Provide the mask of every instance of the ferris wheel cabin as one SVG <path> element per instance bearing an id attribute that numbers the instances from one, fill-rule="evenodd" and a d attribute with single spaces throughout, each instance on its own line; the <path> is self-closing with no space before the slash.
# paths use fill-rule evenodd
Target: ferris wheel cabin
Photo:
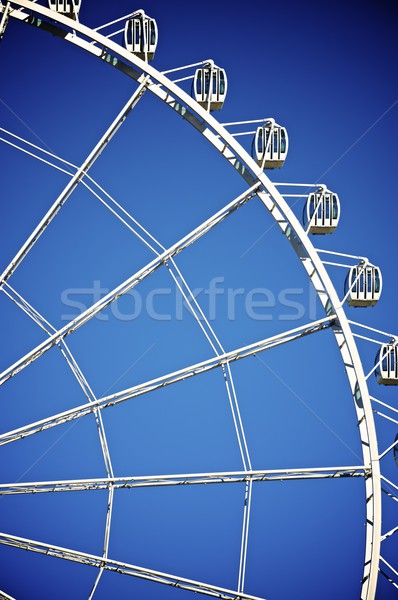
<path id="1" fill-rule="evenodd" d="M 81 0 L 49 0 L 48 3 L 50 9 L 54 11 L 62 14 L 70 18 L 77 20 L 81 4 Z"/>
<path id="2" fill-rule="evenodd" d="M 285 128 L 273 123 L 270 123 L 265 125 L 258 127 L 253 141 L 252 154 L 258 165 L 265 169 L 272 169 L 282 167 L 286 159 L 288 148 L 288 136 Z"/>
<path id="3" fill-rule="evenodd" d="M 308 233 L 315 234 L 323 234 L 332 233 L 338 225 L 340 214 L 340 204 L 338 196 L 328 190 L 324 190 L 316 192 L 310 193 L 305 205 L 303 215 L 303 222 L 306 229 L 308 229 Z"/>
<path id="4" fill-rule="evenodd" d="M 124 33 L 124 45 L 127 50 L 141 59 L 149 62 L 153 60 L 158 40 L 158 29 L 155 19 L 148 17 L 143 11 L 139 11 L 126 21 Z"/>
<path id="5" fill-rule="evenodd" d="M 195 73 L 193 85 L 193 95 L 196 101 L 204 108 L 210 111 L 221 110 L 226 97 L 227 89 L 227 79 L 225 70 L 216 66 L 209 66 L 207 67 L 202 67 L 197 69 Z"/>
<path id="6" fill-rule="evenodd" d="M 375 375 L 378 383 L 384 385 L 398 385 L 398 346 L 395 342 L 387 344 L 383 344 L 376 356 L 375 361 L 376 366 Z"/>
<path id="7" fill-rule="evenodd" d="M 348 295 L 347 302 L 349 306 L 360 307 L 374 306 L 380 298 L 382 286 L 382 279 L 380 269 L 372 265 L 366 265 L 360 264 L 351 268 L 348 273 L 345 282 L 345 295 Z"/>

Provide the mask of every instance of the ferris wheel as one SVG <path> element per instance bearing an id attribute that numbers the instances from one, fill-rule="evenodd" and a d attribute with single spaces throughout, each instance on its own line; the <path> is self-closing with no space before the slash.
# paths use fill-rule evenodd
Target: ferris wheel
<path id="1" fill-rule="evenodd" d="M 366 257 L 314 246 L 313 240 L 324 240 L 339 227 L 344 191 L 331 189 L 325 183 L 273 182 L 274 174 L 289 158 L 289 130 L 271 116 L 221 123 L 217 117 L 231 91 L 227 70 L 210 59 L 161 71 L 153 67 L 160 27 L 153 16 L 140 9 L 92 29 L 80 21 L 81 0 L 51 0 L 45 5 L 27 0 L 0 2 L 0 36 L 52 33 L 100 68 L 125 81 L 130 95 L 81 162 L 57 153 L 38 140 L 0 126 L 0 138 L 9 154 L 30 165 L 19 182 L 17 171 L 9 174 L 26 195 L 34 169 L 40 170 L 42 205 L 32 208 L 35 224 L 3 270 L 0 283 L 5 317 L 16 345 L 8 343 L 0 374 L 5 410 L 0 442 L 5 466 L 0 489 L 4 510 L 0 538 L 4 574 L 0 579 L 0 598 L 61 597 L 69 577 L 75 598 L 129 597 L 152 598 L 190 598 L 194 594 L 227 599 L 278 598 L 275 589 L 295 589 L 298 597 L 319 597 L 319 590 L 329 586 L 331 598 L 348 590 L 362 600 L 377 598 L 378 578 L 385 578 L 393 592 L 398 588 L 397 565 L 391 560 L 391 541 L 398 528 L 391 515 L 397 498 L 398 437 L 387 428 L 378 439 L 375 417 L 396 428 L 398 422 L 391 394 L 398 383 L 398 336 L 350 319 L 350 308 L 375 307 L 382 294 L 382 267 Z M 248 226 L 255 227 L 265 218 L 273 235 L 267 266 L 257 269 L 244 303 L 246 322 L 235 318 L 241 288 L 219 289 L 225 282 L 214 269 L 224 264 L 232 282 L 236 266 L 234 251 L 241 244 Z M 290 311 L 273 324 L 263 310 L 274 306 L 274 299 L 258 283 L 265 273 L 270 279 L 285 272 L 284 260 L 291 261 L 308 284 L 314 309 L 309 316 L 292 301 L 292 287 L 277 296 Z M 126 184 L 136 183 L 146 212 L 127 199 L 122 201 L 102 183 L 103 161 L 119 138 L 134 156 Z M 170 139 L 199 140 L 212 159 L 192 169 L 179 166 L 157 136 L 156 119 L 170 119 Z M 209 200 L 201 207 L 167 203 L 167 179 L 184 182 L 184 196 L 209 181 Z M 244 187 L 220 207 L 210 196 L 215 177 L 215 161 Z M 330 457 L 322 446 L 323 435 L 342 441 L 336 429 L 344 414 L 356 440 L 356 449 Z M 51 294 L 43 279 L 60 281 L 67 276 L 64 309 L 79 309 L 57 325 L 55 313 L 44 301 Z M 137 138 L 121 138 L 132 117 L 153 99 L 160 102 L 152 127 L 137 123 Z M 321 428 L 316 434 L 296 417 L 286 415 L 282 389 L 291 392 Z M 106 261 L 117 244 L 123 258 L 113 258 L 108 267 L 108 286 L 88 286 L 88 267 Z M 328 547 L 337 561 L 316 579 L 311 567 L 305 583 L 280 581 L 307 565 L 324 563 Z M 98 226 L 83 202 L 93 197 L 112 219 L 108 238 L 105 220 L 97 240 L 83 243 Z M 374 364 L 363 364 L 358 348 L 361 343 L 374 344 Z M 299 438 L 313 457 L 312 464 L 297 464 Z M 343 545 L 356 555 L 346 568 L 355 574 L 349 584 L 345 579 Z M 47 459 L 70 434 L 70 447 L 50 464 Z M 118 193 L 122 171 L 118 159 L 110 159 Z M 112 347 L 108 324 L 111 320 L 123 344 Z M 146 170 L 134 154 L 143 137 Z M 344 272 L 344 287 L 336 288 L 333 272 Z M 376 398 L 377 385 L 384 386 L 390 400 Z M 134 316 L 118 303 L 134 300 Z M 301 394 L 293 390 L 290 376 L 299 380 Z M 126 371 L 117 378 L 119 360 L 125 360 Z M 35 581 L 23 588 L 23 572 Z M 301 314 L 292 328 L 292 309 Z M 58 190 L 49 207 L 47 192 Z M 295 554 L 297 570 L 285 557 Z M 153 228 L 140 220 L 153 216 Z M 19 315 L 15 331 L 11 324 L 13 314 Z M 306 378 L 301 375 L 303 363 L 309 367 Z M 206 290 L 202 281 L 214 274 Z M 341 462 L 351 453 L 357 461 Z M 216 302 L 224 294 L 223 311 Z M 78 193 L 78 200 L 60 223 Z M 103 365 L 93 358 L 102 352 Z M 68 118 L 63 107 L 57 118 Z M 244 267 L 238 275 L 250 278 Z M 147 314 L 143 315 L 143 287 Z M 38 586 L 48 576 L 47 588 Z M 59 535 L 65 543 L 51 541 Z M 160 343 L 158 356 L 151 352 Z M 68 247 L 61 234 L 67 232 Z"/>

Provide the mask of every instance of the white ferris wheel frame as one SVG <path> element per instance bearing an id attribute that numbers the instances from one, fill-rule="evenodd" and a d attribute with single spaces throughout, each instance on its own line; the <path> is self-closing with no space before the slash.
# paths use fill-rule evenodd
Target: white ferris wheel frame
<path id="1" fill-rule="evenodd" d="M 5 28 L 7 17 L 29 22 L 33 14 L 51 21 L 50 27 L 57 28 L 64 39 L 114 66 L 138 82 L 139 87 L 64 190 L 0 278 L 0 288 L 4 285 L 78 184 L 125 119 L 128 113 L 147 89 L 169 106 L 200 132 L 205 139 L 224 157 L 249 185 L 249 191 L 237 201 L 241 202 L 254 192 L 271 214 L 294 249 L 316 290 L 327 316 L 309 327 L 279 335 L 276 344 L 319 329 L 325 325 L 332 328 L 345 366 L 357 416 L 363 459 L 363 466 L 346 467 L 347 474 L 364 476 L 366 499 L 366 537 L 361 600 L 374 600 L 380 563 L 381 531 L 381 486 L 380 459 L 372 408 L 365 375 L 349 321 L 345 314 L 343 304 L 336 292 L 323 262 L 304 229 L 277 188 L 236 139 L 208 112 L 164 74 L 100 33 L 76 21 L 29 0 L 13 0 L 6 3 L 0 2 L 1 26 Z M 235 597 L 231 591 L 147 570 L 143 573 L 129 565 L 49 546 L 0 533 L 0 543 L 11 545 L 95 565 L 100 569 L 108 568 L 183 588 L 223 598 L 253 598 L 241 592 Z M 151 270 L 174 256 L 187 243 L 210 228 L 203 226 L 157 257 L 158 258 L 60 331 L 50 331 L 50 338 L 0 375 L 0 385 L 89 319 L 147 275 Z M 221 480 L 248 481 L 283 478 L 283 473 L 256 472 L 248 468 L 241 473 L 192 474 L 164 477 L 159 484 L 176 485 L 180 483 L 216 482 Z M 100 489 L 108 486 L 110 474 L 115 487 L 154 485 L 152 479 L 159 482 L 160 478 L 114 478 L 111 467 L 106 480 L 48 482 L 47 486 L 59 491 L 78 489 Z M 87 413 L 116 403 L 115 397 L 92 399 L 92 403 L 79 408 Z M 248 352 L 247 347 L 217 358 L 210 365 L 228 364 Z M 119 402 L 152 388 L 155 382 L 148 382 L 137 389 L 126 390 L 120 395 Z M 336 477 L 344 471 L 319 469 L 312 473 L 307 470 L 306 477 Z M 189 367 L 184 373 L 172 374 L 175 381 L 207 367 L 204 363 Z M 0 486 L 1 493 L 16 493 L 27 484 Z M 290 470 L 285 473 L 285 478 L 299 478 L 303 473 Z M 14 430 L 12 438 L 25 437 L 30 432 Z M 46 486 L 35 483 L 30 491 L 45 491 Z M 44 422 L 30 425 L 36 431 L 46 429 Z M 58 416 L 57 424 L 80 415 Z M 263 348 L 249 349 L 254 352 L 271 346 L 271 338 L 263 342 Z M 32 24 L 40 28 L 47 22 L 35 20 Z M 0 444 L 9 442 L 0 435 Z"/>

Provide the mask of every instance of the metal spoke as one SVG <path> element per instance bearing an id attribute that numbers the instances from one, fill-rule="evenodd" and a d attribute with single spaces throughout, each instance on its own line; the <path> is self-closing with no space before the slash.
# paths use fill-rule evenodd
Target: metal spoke
<path id="1" fill-rule="evenodd" d="M 398 589 L 398 584 L 388 575 L 380 568 L 379 571 L 393 586 L 394 587 Z"/>
<path id="2" fill-rule="evenodd" d="M 216 355 L 226 352 L 223 347 L 181 272 L 172 258 L 169 263 L 165 264 L 175 283 Z M 227 391 L 236 432 L 243 464 L 247 468 L 251 468 L 251 464 L 237 399 L 230 366 L 222 366 L 223 376 Z M 92 177 L 88 176 L 91 182 L 112 201 L 115 206 L 120 210 L 147 236 L 159 247 L 158 251 L 117 213 L 104 199 L 82 180 L 82 182 L 89 191 L 106 206 L 109 211 L 115 216 L 131 231 L 157 256 L 167 249 L 146 230 L 102 188 Z M 0 128 L 0 130 L 37 149 L 65 164 L 77 168 L 72 164 L 51 153 L 44 150 L 20 137 Z M 256 195 L 255 189 L 248 191 L 248 199 Z M 33 157 L 44 160 L 34 154 L 28 153 Z M 44 161 L 55 168 L 59 168 L 54 164 Z M 15 146 L 17 148 L 24 151 L 21 147 Z M 55 329 L 51 328 L 54 334 Z"/>
<path id="3" fill-rule="evenodd" d="M 36 311 L 6 282 L 0 290 L 15 304 L 37 324 L 47 335 L 51 335 L 51 325 Z"/>
<path id="4" fill-rule="evenodd" d="M 91 167 L 112 138 L 125 120 L 128 114 L 138 102 L 145 92 L 150 80 L 147 75 L 120 112 L 86 159 L 68 183 L 57 199 L 35 229 L 0 277 L 0 285 L 6 282 L 26 256 L 59 211 L 63 205 L 75 189 L 83 176 Z"/>
<path id="5" fill-rule="evenodd" d="M 49 335 L 56 330 L 47 320 L 7 283 L 5 283 L 6 289 L 3 286 L 3 291 L 32 319 Z M 96 397 L 64 340 L 60 344 L 61 355 L 62 354 L 88 400 L 92 403 L 96 401 Z M 101 412 L 99 409 L 95 409 L 94 414 L 108 480 L 114 477 L 114 474 Z M 110 486 L 109 488 L 103 548 L 103 557 L 108 558 L 110 534 L 110 528 L 113 506 L 114 487 Z M 103 573 L 103 569 L 100 569 L 94 584 L 88 600 L 92 600 L 96 589 Z M 11 294 L 6 290 L 10 290 Z"/>
<path id="6" fill-rule="evenodd" d="M 154 241 L 154 238 L 121 206 L 86 172 L 79 182 L 94 196 L 137 237 L 152 251 L 156 254 L 158 254 L 148 241 L 143 238 L 122 216 L 117 213 L 115 209 L 110 206 L 108 202 L 85 181 L 86 178 L 120 210 L 125 215 Z M 11 137 L 16 139 L 65 165 L 71 167 L 76 171 L 78 167 L 55 154 L 47 151 L 23 138 L 12 133 L 0 127 L 0 132 L 3 132 Z M 73 173 L 34 153 L 25 149 L 19 145 L 10 141 L 0 137 L 0 141 L 7 144 L 37 160 L 46 164 L 72 177 Z"/>
<path id="7" fill-rule="evenodd" d="M 191 312 L 216 355 L 225 354 L 225 350 L 188 284 L 173 258 L 165 264 L 178 289 L 187 303 Z M 229 400 L 239 446 L 243 464 L 247 468 L 252 468 L 242 423 L 231 370 L 229 364 L 221 366 Z M 124 214 L 129 219 L 141 230 L 142 234 L 150 238 L 150 242 L 139 234 L 97 194 L 87 186 L 104 205 L 120 220 L 158 257 L 167 249 L 106 192 L 101 187 L 100 189 Z M 246 201 L 255 196 L 258 185 L 255 185 L 247 191 L 247 196 Z M 160 248 L 157 250 L 153 247 L 152 242 Z M 97 187 L 100 186 L 90 178 Z"/>
<path id="8" fill-rule="evenodd" d="M 170 261 L 177 273 L 177 278 L 170 268 L 170 272 L 178 288 L 189 305 L 191 312 L 205 335 L 217 357 L 225 354 L 225 350 L 211 325 L 177 266 L 174 260 Z M 243 465 L 245 469 L 251 469 L 252 467 L 239 407 L 235 388 L 229 362 L 221 367 L 229 401 L 240 452 Z M 183 285 L 191 300 L 189 303 L 186 293 L 184 292 Z M 179 279 L 183 282 L 181 286 Z"/>
<path id="9" fill-rule="evenodd" d="M 386 403 L 379 400 L 372 396 L 370 396 L 371 401 L 377 403 L 393 412 L 398 414 L 398 409 Z"/>
<path id="10" fill-rule="evenodd" d="M 216 355 L 226 352 L 214 331 L 181 272 L 172 258 L 166 266 L 177 287 L 190 308 L 191 312 Z M 223 376 L 226 387 L 243 464 L 245 468 L 251 468 L 251 463 L 237 399 L 230 365 L 222 366 Z M 88 176 L 91 182 L 103 193 L 137 226 L 160 248 L 159 252 L 122 217 L 96 192 L 82 180 L 86 188 L 115 216 L 131 231 L 157 256 L 167 249 L 151 235 L 125 210 L 107 193 L 98 184 L 95 180 Z M 74 165 L 49 152 L 6 130 L 0 128 L 3 132 L 67 165 L 77 169 Z M 15 148 L 27 153 L 33 157 L 67 173 L 72 176 L 72 174 L 30 152 L 12 143 Z M 248 196 L 253 197 L 256 193 L 254 189 L 248 191 Z M 0 137 L 0 141 L 8 142 Z M 51 332 L 55 332 L 54 327 Z"/>
<path id="11" fill-rule="evenodd" d="M 398 441 L 395 440 L 392 444 L 388 446 L 388 447 L 385 451 L 380 454 L 379 459 L 381 459 L 382 458 L 396 446 L 397 446 L 398 442 Z"/>
<path id="12" fill-rule="evenodd" d="M 25 149 L 10 141 L 0 137 L 0 141 L 18 150 L 23 153 L 28 155 L 45 164 L 59 171 L 72 177 L 73 173 L 35 154 Z"/>
<path id="13" fill-rule="evenodd" d="M 13 301 L 50 336 L 56 330 L 44 317 L 7 283 L 3 289 L 4 293 Z M 68 365 L 89 402 L 96 403 L 97 399 L 67 345 L 63 339 L 59 345 L 61 353 Z M 114 475 L 103 423 L 101 413 L 97 408 L 94 412 L 106 470 L 108 477 L 112 477 Z"/>
<path id="14" fill-rule="evenodd" d="M 55 481 L 5 483 L 0 485 L 0 495 L 12 495 L 63 492 L 102 490 L 112 487 L 114 489 L 125 489 L 153 487 L 199 485 L 235 483 L 262 482 L 313 479 L 335 479 L 351 477 L 366 477 L 369 471 L 363 466 L 333 466 L 335 467 L 293 469 L 236 471 L 165 475 L 135 476 Z"/>
<path id="15" fill-rule="evenodd" d="M 194 317 L 214 352 L 218 356 L 225 351 L 204 313 L 174 260 L 170 259 L 170 263 L 166 263 L 166 267 Z M 228 397 L 236 435 L 244 468 L 251 469 L 251 462 L 234 384 L 230 364 L 222 365 L 222 372 Z M 247 484 L 244 501 L 244 513 L 241 545 L 242 549 L 239 568 L 238 587 L 239 591 L 243 591 L 244 574 L 246 566 L 246 556 L 251 498 L 251 484 Z M 82 182 L 89 191 L 149 248 L 153 252 L 158 256 L 166 249 L 154 238 L 150 236 L 160 248 L 159 252 L 118 214 L 104 199 L 82 180 Z M 65 170 L 13 144 L 17 148 L 46 163 L 65 172 Z M 102 571 L 101 571 L 95 583 L 89 598 L 91 600 L 99 581 Z M 149 235 L 127 212 L 123 211 L 139 228 Z M 53 154 L 44 152 L 63 163 L 73 166 Z M 97 183 L 90 177 L 93 184 L 99 187 Z M 100 433 L 101 444 L 103 444 L 103 437 Z M 251 193 L 252 198 L 255 194 L 254 189 Z M 96 410 L 96 418 L 99 413 Z"/>
<path id="16" fill-rule="evenodd" d="M 166 266 L 177 288 L 181 293 L 191 312 L 214 352 L 218 356 L 226 352 L 181 272 L 172 257 Z M 226 389 L 241 457 L 244 469 L 252 469 L 250 457 L 231 370 L 229 363 L 222 365 L 222 374 Z M 247 483 L 245 493 L 240 562 L 238 580 L 238 590 L 243 591 L 246 562 L 252 485 Z M 94 196 L 157 256 L 167 249 L 152 236 L 149 237 L 159 246 L 159 252 L 122 217 L 93 189 L 82 180 L 83 184 Z M 13 144 L 13 146 L 50 165 L 65 172 L 65 170 Z M 146 234 L 151 235 L 123 209 L 125 215 Z M 49 155 L 63 163 L 73 166 L 54 155 L 45 151 L 46 155 Z M 95 583 L 89 599 L 91 599 L 99 581 L 100 574 Z M 122 208 L 110 196 L 106 194 L 120 210 Z M 93 184 L 98 188 L 98 184 L 90 177 Z M 255 190 L 249 192 L 252 198 L 255 194 Z M 104 189 L 100 188 L 104 194 Z M 9 132 L 5 132 L 12 136 Z M 33 145 L 37 149 L 39 148 Z"/>
<path id="17" fill-rule="evenodd" d="M 105 528 L 104 542 L 103 547 L 103 553 L 102 555 L 103 559 L 107 559 L 109 550 L 110 535 L 111 521 L 113 512 L 114 490 L 114 485 L 109 485 L 107 509 Z M 96 578 L 88 598 L 88 600 L 92 600 L 101 578 L 105 569 L 102 565 L 99 570 Z"/>
<path id="18" fill-rule="evenodd" d="M 166 263 L 166 267 L 170 274 L 177 288 L 180 292 L 187 303 L 192 314 L 206 338 L 215 354 L 218 356 L 226 352 L 192 291 L 173 258 L 172 258 Z M 228 396 L 243 464 L 247 468 L 251 468 L 251 463 L 244 432 L 231 370 L 229 364 L 221 366 Z M 167 250 L 159 241 L 146 230 L 125 210 L 118 204 L 118 209 L 122 209 L 125 215 L 133 221 L 135 225 L 159 247 L 159 251 L 155 250 L 152 245 L 133 230 L 154 254 L 159 257 L 161 253 Z M 246 192 L 247 196 L 246 201 L 255 196 L 257 185 L 255 185 Z M 116 212 L 110 209 L 130 229 L 132 229 Z M 110 198 L 109 194 L 106 195 Z"/>
<path id="19" fill-rule="evenodd" d="M 0 132 L 4 133 L 15 140 L 17 140 L 38 151 L 62 163 L 63 164 L 73 168 L 75 171 L 79 168 L 72 163 L 61 158 L 54 153 L 47 150 L 42 147 L 35 144 L 29 141 L 22 137 L 15 134 L 10 131 L 0 127 Z M 29 154 L 33 157 L 39 159 L 38 155 Z M 14 146 L 19 150 L 24 151 L 21 147 Z M 50 165 L 55 167 L 55 165 L 49 163 Z M 7 141 L 2 139 L 1 141 Z"/>
<path id="20" fill-rule="evenodd" d="M 225 600 L 264 600 L 258 597 L 234 591 L 228 589 L 162 572 L 144 568 L 135 565 L 69 549 L 51 545 L 20 537 L 9 535 L 4 533 L 0 533 L 0 544 L 18 548 L 33 552 L 66 560 L 94 567 L 98 569 L 102 569 L 147 580 L 185 590 Z"/>
<path id="21" fill-rule="evenodd" d="M 179 241 L 143 267 L 117 287 L 69 323 L 55 333 L 47 340 L 39 345 L 7 369 L 0 374 L 0 386 L 42 355 L 68 335 L 75 331 L 88 321 L 155 271 L 164 263 L 192 244 L 219 223 L 248 201 L 247 191 L 245 192 L 211 217 Z"/>
<path id="22" fill-rule="evenodd" d="M 398 420 L 391 417 L 381 412 L 374 409 L 374 414 L 378 414 L 377 415 L 398 425 Z"/>
<path id="23" fill-rule="evenodd" d="M 381 555 L 380 557 L 380 561 L 383 562 L 398 578 L 398 573 L 396 569 L 394 569 Z M 398 584 L 390 577 L 384 572 L 383 572 L 381 568 L 380 567 L 380 571 L 394 587 L 398 589 Z"/>
<path id="24" fill-rule="evenodd" d="M 381 479 L 385 481 L 388 484 L 394 488 L 398 491 L 398 486 L 392 482 L 383 475 L 381 475 Z"/>
<path id="25" fill-rule="evenodd" d="M 393 494 L 389 491 L 382 487 L 382 492 L 386 494 L 389 497 L 396 502 L 398 502 L 398 496 L 397 496 Z"/>
<path id="26" fill-rule="evenodd" d="M 187 302 L 190 310 L 216 355 L 224 354 L 225 350 L 187 283 L 172 258 L 172 265 L 177 272 L 177 276 L 174 274 L 172 269 L 168 267 L 171 275 L 184 298 Z M 252 469 L 252 465 L 240 412 L 238 401 L 230 365 L 228 361 L 226 364 L 221 367 L 227 393 L 232 416 L 237 440 L 244 469 L 247 470 Z M 238 577 L 238 591 L 243 593 L 246 568 L 246 563 L 250 518 L 250 513 L 252 493 L 252 483 L 248 482 L 245 487 L 241 549 Z M 190 298 L 189 302 L 180 281 L 181 281 Z"/>
<path id="27" fill-rule="evenodd" d="M 248 541 L 250 518 L 252 494 L 252 487 L 253 481 L 252 479 L 246 482 L 245 491 L 243 517 L 242 530 L 241 545 L 238 578 L 238 591 L 241 592 L 244 590 L 245 577 L 246 573 L 247 555 Z"/>
<path id="28" fill-rule="evenodd" d="M 395 534 L 398 530 L 398 526 L 397 526 L 393 528 L 381 537 L 381 541 L 383 541 L 388 538 Z"/>
<path id="29" fill-rule="evenodd" d="M 261 341 L 226 353 L 187 367 L 180 370 L 99 399 L 94 402 L 82 405 L 11 431 L 4 433 L 0 435 L 0 446 L 39 432 L 84 416 L 90 414 L 96 408 L 103 409 L 161 388 L 220 367 L 224 365 L 289 342 L 331 327 L 336 316 L 330 316 Z"/>
<path id="30" fill-rule="evenodd" d="M 15 600 L 14 597 L 11 596 L 0 590 L 0 600 Z"/>

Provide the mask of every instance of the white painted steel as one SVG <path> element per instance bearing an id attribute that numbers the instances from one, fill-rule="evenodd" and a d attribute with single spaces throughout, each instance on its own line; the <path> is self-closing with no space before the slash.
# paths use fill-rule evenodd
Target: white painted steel
<path id="1" fill-rule="evenodd" d="M 142 9 L 133 13 L 133 15 L 126 21 L 124 31 L 124 45 L 127 50 L 146 62 L 153 60 L 158 42 L 158 28 L 155 20 L 147 15 Z"/>
<path id="2" fill-rule="evenodd" d="M 142 83 L 129 100 L 96 145 L 89 155 L 53 204 L 25 243 L 1 275 L 0 280 L 0 288 L 14 272 L 56 215 L 77 186 L 79 182 L 91 167 L 125 120 L 127 115 L 140 99 L 146 90 L 148 83 L 148 78 L 144 78 Z"/>
<path id="3" fill-rule="evenodd" d="M 127 292 L 184 249 L 191 245 L 211 229 L 240 207 L 252 197 L 250 191 L 242 194 L 176 243 L 160 254 L 121 284 L 58 331 L 0 374 L 0 386 L 42 355 L 68 335 L 72 333 L 109 305 Z M 8 277 L 22 260 L 38 238 L 32 234 L 24 246 L 25 252 L 20 251 L 18 254 L 19 260 L 14 259 L 8 272 Z M 40 235 L 48 224 L 43 218 L 40 224 Z M 51 219 L 55 216 L 52 206 Z M 70 190 L 70 183 L 66 189 Z M 57 213 L 60 208 L 57 204 Z M 256 182 L 253 187 L 258 187 Z"/>
<path id="4" fill-rule="evenodd" d="M 15 598 L 11 596 L 0 590 L 0 600 L 16 600 Z"/>
<path id="5" fill-rule="evenodd" d="M 197 69 L 194 76 L 193 89 L 193 96 L 198 104 L 209 112 L 221 110 L 226 97 L 228 84 L 225 70 L 213 64 L 211 64 Z"/>
<path id="6" fill-rule="evenodd" d="M 366 541 L 361 596 L 361 600 L 372 600 L 375 596 L 380 556 L 381 528 L 381 488 L 377 441 L 369 395 L 360 359 L 350 327 L 333 285 L 322 262 L 297 219 L 277 189 L 254 161 L 229 133 L 209 114 L 183 91 L 152 67 L 99 34 L 78 23 L 74 23 L 59 14 L 58 21 L 65 27 L 76 32 L 67 34 L 65 39 L 95 54 L 137 80 L 140 72 L 145 73 L 160 85 L 151 86 L 151 91 L 193 125 L 221 154 L 251 186 L 259 180 L 265 192 L 259 192 L 260 199 L 273 216 L 295 250 L 314 286 L 327 314 L 336 313 L 337 320 L 333 328 L 347 373 L 358 419 L 358 427 L 365 466 L 371 474 L 366 479 Z M 27 0 L 18 0 L 12 4 L 46 17 L 52 17 L 48 10 Z M 25 21 L 28 15 L 22 11 L 13 13 L 15 17 Z M 119 62 L 130 64 L 132 69 L 125 66 Z M 91 39 L 89 44 L 84 38 Z M 98 48 L 90 42 L 98 44 Z"/>
<path id="7" fill-rule="evenodd" d="M 349 319 L 349 323 L 352 325 L 372 331 L 381 335 L 389 338 L 394 340 L 398 342 L 398 337 L 395 335 L 373 327 L 366 325 L 350 320 Z"/>
<path id="8" fill-rule="evenodd" d="M 323 234 L 332 233 L 337 227 L 340 217 L 340 203 L 338 195 L 326 189 L 322 189 L 316 192 L 311 192 L 308 197 L 304 210 L 303 221 L 307 233 L 314 234 Z"/>
<path id="9" fill-rule="evenodd" d="M 286 129 L 275 123 L 274 119 L 270 119 L 267 124 L 257 128 L 253 143 L 253 156 L 262 169 L 272 169 L 282 167 L 286 159 L 288 151 L 288 135 Z"/>
<path id="10" fill-rule="evenodd" d="M 382 344 L 380 349 L 376 357 L 376 367 L 375 372 L 377 383 L 384 385 L 398 385 L 398 345 L 393 342 L 388 344 Z"/>
<path id="11" fill-rule="evenodd" d="M 391 406 L 379 400 L 372 396 L 370 396 L 371 401 L 381 405 L 390 410 L 398 414 L 398 409 Z"/>
<path id="12" fill-rule="evenodd" d="M 113 486 L 109 486 L 109 481 L 114 477 L 114 473 L 104 426 L 101 411 L 95 408 L 94 414 L 106 471 L 108 484 L 108 499 L 105 526 L 103 550 L 103 558 L 107 559 L 108 555 L 110 536 L 110 528 L 112 515 L 113 505 L 114 490 Z M 3 290 L 13 301 L 21 307 L 24 312 L 46 332 L 50 337 L 52 332 L 56 331 L 52 325 L 20 295 L 7 283 L 5 282 Z M 90 403 L 96 401 L 96 397 L 67 345 L 63 339 L 60 345 L 61 352 L 86 397 Z M 88 599 L 89 600 L 93 598 L 95 591 L 102 576 L 104 570 L 102 567 L 99 571 Z M 13 295 L 9 294 L 9 290 Z"/>
<path id="13" fill-rule="evenodd" d="M 42 493 L 53 493 L 75 491 L 90 491 L 108 489 L 110 485 L 115 489 L 125 489 L 145 487 L 181 486 L 192 485 L 203 485 L 225 483 L 263 482 L 312 479 L 334 479 L 350 477 L 366 477 L 370 473 L 362 466 L 334 466 L 336 467 L 271 470 L 251 470 L 184 474 L 164 475 L 136 476 L 54 481 L 6 483 L 0 484 L 0 495 L 12 495 Z"/>
<path id="14" fill-rule="evenodd" d="M 48 4 L 50 9 L 54 11 L 65 15 L 73 19 L 78 19 L 78 16 L 81 5 L 81 0 L 48 0 Z"/>
<path id="15" fill-rule="evenodd" d="M 373 265 L 363 264 L 358 264 L 350 269 L 347 275 L 345 285 L 345 290 L 348 306 L 363 307 L 374 306 L 380 298 L 382 290 L 382 276 L 379 268 Z"/>
<path id="16" fill-rule="evenodd" d="M 294 340 L 315 333 L 332 326 L 335 316 L 330 316 L 309 324 L 260 341 L 255 343 L 214 357 L 149 381 L 82 405 L 11 431 L 0 434 L 0 446 L 21 439 L 39 432 L 62 424 L 89 414 L 98 407 L 101 410 L 161 388 L 207 372 L 216 368 L 220 368 L 241 359 Z"/>
<path id="17" fill-rule="evenodd" d="M 103 557 L 77 551 L 62 547 L 47 544 L 24 538 L 9 535 L 4 533 L 0 533 L 0 543 L 6 545 L 78 563 L 127 575 L 156 582 L 162 584 L 189 591 L 226 600 L 261 600 L 265 600 L 261 598 L 243 593 L 237 594 L 235 591 L 205 583 L 154 570 L 148 569 L 119 561 L 107 559 Z"/>
<path id="18" fill-rule="evenodd" d="M 8 20 L 8 16 L 10 8 L 10 2 L 7 2 L 3 10 L 0 21 L 0 40 L 1 40 L 4 34 L 7 24 Z"/>

